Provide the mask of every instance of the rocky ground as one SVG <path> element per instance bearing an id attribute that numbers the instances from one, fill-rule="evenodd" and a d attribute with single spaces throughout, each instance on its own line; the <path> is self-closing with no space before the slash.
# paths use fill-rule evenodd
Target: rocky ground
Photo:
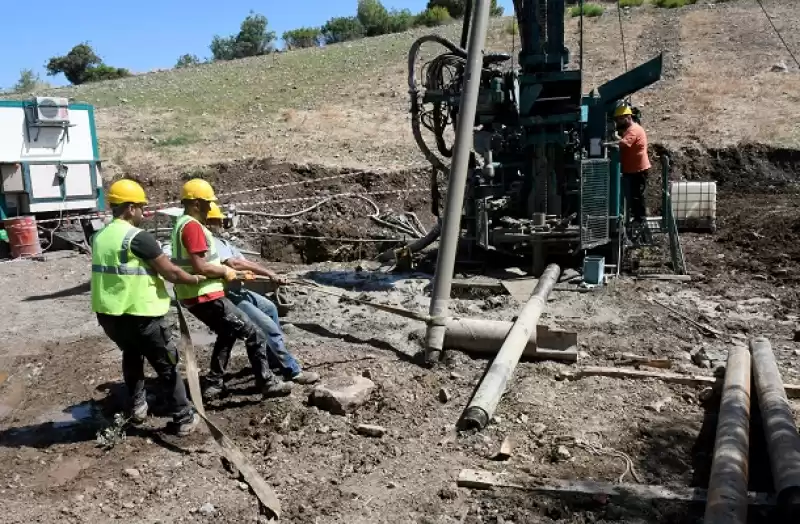
<path id="1" fill-rule="evenodd" d="M 455 425 L 488 363 L 486 359 L 456 352 L 452 366 L 430 370 L 417 365 L 421 324 L 311 291 L 294 291 L 295 307 L 284 319 L 290 349 L 328 384 L 349 377 L 368 377 L 373 385 L 365 402 L 352 413 L 340 416 L 309 405 L 310 387 L 298 388 L 289 398 L 261 402 L 251 391 L 246 358 L 239 344 L 232 363 L 234 393 L 207 408 L 277 492 L 284 509 L 283 523 L 696 522 L 703 507 L 598 499 L 583 500 L 535 496 L 515 490 L 479 491 L 456 487 L 456 477 L 463 467 L 563 479 L 617 480 L 626 472 L 625 453 L 634 465 L 624 481 L 677 486 L 703 486 L 707 481 L 717 402 L 701 388 L 597 377 L 571 381 L 559 377 L 584 365 L 615 365 L 621 352 L 669 359 L 675 372 L 710 375 L 731 346 L 758 334 L 770 338 L 785 382 L 800 383 L 800 344 L 794 341 L 800 273 L 796 161 L 775 152 L 744 153 L 725 163 L 725 151 L 701 159 L 688 150 L 675 155 L 676 176 L 719 179 L 717 234 L 683 234 L 684 249 L 692 282 L 660 282 L 621 277 L 590 293 L 554 291 L 541 323 L 579 332 L 579 363 L 527 362 L 519 364 L 490 426 L 479 432 L 456 432 Z M 259 519 L 256 500 L 220 460 L 211 437 L 205 431 L 181 441 L 161 430 L 166 420 L 158 416 L 107 451 L 97 446 L 96 433 L 110 424 L 121 403 L 120 354 L 98 328 L 88 308 L 88 260 L 83 254 L 47 251 L 45 262 L 17 261 L 0 264 L 6 299 L 0 306 L 0 491 L 4 502 L 2 522 L 255 522 Z M 242 218 L 238 240 L 281 262 L 274 265 L 292 275 L 304 275 L 343 293 L 426 313 L 430 273 L 357 270 L 379 247 L 342 250 L 343 241 L 277 240 L 263 231 L 369 238 L 395 236 L 366 218 L 370 208 L 357 199 L 341 199 L 292 219 Z M 427 185 L 427 173 L 364 174 L 328 179 L 346 173 L 278 165 L 244 163 L 217 167 L 210 175 L 222 194 L 291 182 L 296 185 L 229 196 L 240 208 L 288 215 L 337 192 L 401 191 L 372 196 L 383 212 L 415 211 L 428 228 L 432 222 L 427 195 L 406 190 Z M 504 293 L 454 299 L 451 309 L 462 316 L 511 320 L 521 304 Z M 713 338 L 649 300 L 656 299 L 723 333 Z M 196 348 L 205 367 L 213 338 L 191 318 Z M 155 202 L 172 200 L 178 187 L 153 180 L 148 189 Z M 754 457 L 751 489 L 769 492 L 770 480 Z M 360 423 L 384 427 L 381 437 L 363 435 L 355 430 Z M 514 441 L 510 460 L 495 460 L 504 439 Z M 768 514 L 752 510 L 753 522 L 773 522 Z M 314 200 L 291 203 L 300 195 Z"/>

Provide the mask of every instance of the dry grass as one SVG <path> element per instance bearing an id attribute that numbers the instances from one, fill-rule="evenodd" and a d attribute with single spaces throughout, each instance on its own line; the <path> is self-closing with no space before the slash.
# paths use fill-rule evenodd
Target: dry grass
<path id="1" fill-rule="evenodd" d="M 96 105 L 102 152 L 112 169 L 132 164 L 157 166 L 166 172 L 211 162 L 255 156 L 334 165 L 400 167 L 424 163 L 410 134 L 405 62 L 411 41 L 431 30 L 421 29 L 407 33 L 364 40 L 322 49 L 298 50 L 283 54 L 153 73 L 116 81 L 59 89 L 55 91 Z M 625 41 L 629 68 L 664 51 L 667 58 L 665 80 L 635 96 L 635 102 L 644 104 L 645 118 L 652 140 L 680 146 L 687 144 L 717 145 L 753 140 L 800 147 L 798 84 L 800 77 L 793 66 L 788 73 L 770 73 L 770 68 L 779 61 L 792 64 L 757 6 L 746 2 L 730 2 L 712 7 L 706 5 L 666 10 L 647 5 L 624 10 Z M 624 72 L 616 8 L 611 4 L 603 15 L 585 20 L 585 87 L 597 85 Z M 790 45 L 800 50 L 800 16 L 791 4 L 772 0 L 765 4 Z M 489 48 L 508 51 L 515 49 L 508 18 L 492 20 Z M 578 19 L 566 17 L 567 41 L 577 62 Z M 452 24 L 435 30 L 455 40 L 461 28 Z M 431 45 L 426 55 L 439 50 Z"/>

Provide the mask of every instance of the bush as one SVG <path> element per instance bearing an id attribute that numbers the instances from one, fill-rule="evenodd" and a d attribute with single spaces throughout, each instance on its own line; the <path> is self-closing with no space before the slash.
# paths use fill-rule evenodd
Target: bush
<path id="1" fill-rule="evenodd" d="M 428 0 L 427 9 L 432 9 L 438 7 L 444 7 L 452 18 L 463 18 L 466 8 L 467 2 L 472 0 Z M 491 16 L 499 17 L 503 15 L 504 9 L 497 4 L 497 0 L 492 0 L 490 11 Z"/>
<path id="2" fill-rule="evenodd" d="M 389 32 L 390 24 L 390 16 L 388 11 L 379 0 L 358 0 L 357 17 L 363 26 L 365 31 L 365 35 L 369 37 L 382 35 Z"/>
<path id="3" fill-rule="evenodd" d="M 644 0 L 619 0 L 619 6 L 622 7 L 638 7 L 643 5 L 644 4 Z"/>
<path id="4" fill-rule="evenodd" d="M 365 36 L 365 30 L 362 24 L 357 17 L 337 17 L 329 19 L 321 29 L 323 39 L 326 44 L 332 44 L 355 40 Z"/>
<path id="5" fill-rule="evenodd" d="M 415 17 L 409 9 L 403 9 L 401 10 L 392 10 L 389 14 L 389 32 L 393 33 L 397 33 L 405 31 L 413 27 L 415 22 Z"/>
<path id="6" fill-rule="evenodd" d="M 87 43 L 82 43 L 73 47 L 67 55 L 51 58 L 46 66 L 48 76 L 54 76 L 62 72 L 72 85 L 78 85 L 88 82 L 107 80 L 130 76 L 130 72 L 126 69 L 107 66 Z"/>
<path id="7" fill-rule="evenodd" d="M 178 58 L 175 68 L 183 68 L 198 65 L 202 62 L 196 55 L 190 54 L 185 54 Z"/>
<path id="8" fill-rule="evenodd" d="M 416 16 L 415 25 L 422 26 L 432 27 L 446 24 L 452 19 L 446 8 L 442 7 L 435 7 L 427 9 L 418 15 Z"/>
<path id="9" fill-rule="evenodd" d="M 25 69 L 20 72 L 20 77 L 16 84 L 12 87 L 12 92 L 21 93 L 26 93 L 34 91 L 40 80 L 38 75 L 31 69 Z"/>
<path id="10" fill-rule="evenodd" d="M 304 27 L 284 32 L 282 36 L 287 49 L 306 48 L 319 46 L 320 32 L 319 28 Z"/>
<path id="11" fill-rule="evenodd" d="M 214 60 L 230 60 L 267 54 L 274 50 L 273 44 L 276 38 L 276 33 L 267 30 L 268 22 L 266 17 L 251 11 L 242 23 L 238 34 L 227 37 L 214 36 L 210 47 Z"/>
<path id="12" fill-rule="evenodd" d="M 107 80 L 113 80 L 126 77 L 131 76 L 130 71 L 124 68 L 118 68 L 103 64 L 88 68 L 84 80 L 85 83 L 96 82 Z"/>
<path id="13" fill-rule="evenodd" d="M 657 7 L 666 8 L 677 8 L 682 7 L 696 3 L 696 0 L 652 0 L 653 5 Z"/>
<path id="14" fill-rule="evenodd" d="M 596 17 L 601 16 L 604 12 L 604 7 L 598 4 L 590 3 L 584 3 L 583 6 L 583 15 L 587 17 Z M 576 17 L 581 15 L 581 5 L 573 6 L 569 11 L 571 16 Z"/>

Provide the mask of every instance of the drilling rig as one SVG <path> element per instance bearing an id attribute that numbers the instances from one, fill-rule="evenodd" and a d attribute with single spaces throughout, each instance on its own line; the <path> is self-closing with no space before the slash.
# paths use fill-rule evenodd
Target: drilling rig
<path id="1" fill-rule="evenodd" d="M 588 254 L 600 255 L 619 269 L 630 231 L 626 223 L 618 148 L 614 144 L 613 111 L 634 93 L 658 81 L 662 73 L 663 53 L 584 94 L 583 70 L 583 20 L 581 15 L 579 61 L 573 66 L 569 50 L 565 45 L 565 0 L 513 0 L 521 48 L 517 57 L 504 53 L 483 53 L 473 128 L 464 199 L 460 222 L 461 240 L 471 253 L 478 248 L 532 258 L 532 274 L 540 276 L 548 260 L 566 258 L 575 266 Z M 425 35 L 413 44 L 409 53 L 409 83 L 413 136 L 435 172 L 448 173 L 454 150 L 445 139 L 448 127 L 457 128 L 469 58 L 466 48 L 469 34 L 476 29 L 478 11 L 475 0 L 468 2 L 459 45 L 438 35 Z M 447 50 L 421 66 L 420 47 L 429 41 L 442 46 Z M 432 181 L 433 212 L 438 214 L 438 187 L 435 175 Z M 434 136 L 435 150 L 425 141 L 424 129 Z M 642 115 L 638 108 L 632 108 L 635 121 Z M 422 86 L 417 82 L 418 70 Z"/>

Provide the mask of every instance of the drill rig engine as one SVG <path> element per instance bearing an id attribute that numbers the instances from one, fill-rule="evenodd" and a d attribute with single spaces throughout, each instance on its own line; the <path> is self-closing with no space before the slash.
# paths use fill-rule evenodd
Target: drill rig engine
<path id="1" fill-rule="evenodd" d="M 522 255 L 533 254 L 533 273 L 541 275 L 548 257 L 565 255 L 576 258 L 591 252 L 602 253 L 616 265 L 620 262 L 626 233 L 618 147 L 608 144 L 615 131 L 611 114 L 625 98 L 661 79 L 663 54 L 583 95 L 581 33 L 581 66 L 569 68 L 570 54 L 564 43 L 565 23 L 565 0 L 513 0 L 521 45 L 517 66 L 510 67 L 511 54 L 485 53 L 482 60 L 481 83 L 476 111 L 470 167 L 461 222 L 468 245 Z M 409 84 L 411 99 L 412 127 L 416 142 L 436 171 L 446 172 L 450 169 L 440 157 L 450 158 L 453 154 L 444 137 L 448 126 L 456 127 L 467 59 L 466 45 L 473 10 L 468 8 L 464 19 L 460 46 L 438 35 L 425 35 L 414 43 L 409 53 Z M 435 42 L 448 49 L 421 67 L 422 91 L 416 81 L 419 50 L 425 42 Z M 423 137 L 423 127 L 433 133 L 438 154 L 433 152 Z M 635 120 L 640 118 L 639 109 L 633 108 Z M 431 187 L 436 201 L 438 187 Z"/>

